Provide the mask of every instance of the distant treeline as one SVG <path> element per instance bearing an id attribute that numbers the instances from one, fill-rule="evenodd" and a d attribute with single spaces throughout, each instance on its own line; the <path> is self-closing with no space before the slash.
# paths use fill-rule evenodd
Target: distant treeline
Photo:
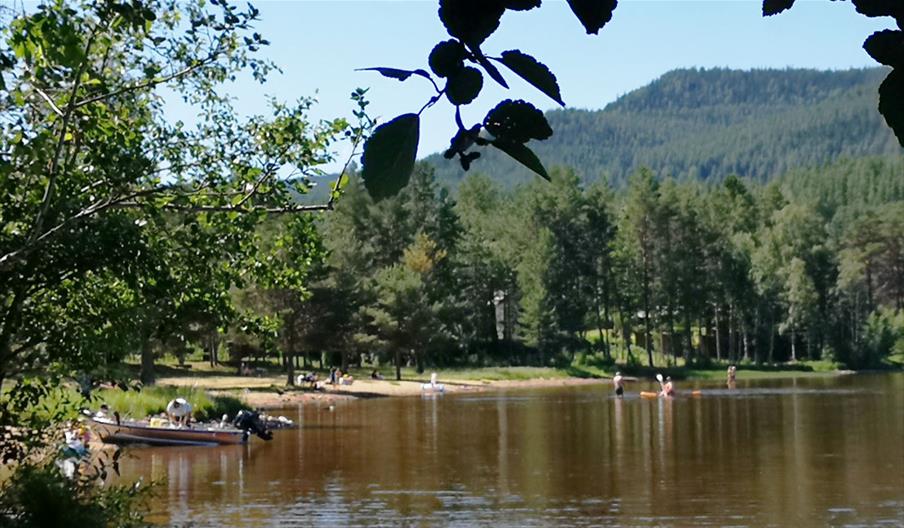
<path id="1" fill-rule="evenodd" d="M 798 69 L 741 71 L 724 69 L 691 69 L 671 71 L 650 84 L 626 94 L 602 110 L 562 109 L 546 113 L 555 135 L 549 140 L 530 144 L 545 164 L 572 167 L 585 183 L 605 179 L 620 187 L 637 167 L 649 167 L 656 175 L 692 180 L 717 181 L 734 173 L 763 183 L 795 167 L 818 166 L 843 157 L 851 158 L 873 155 L 898 155 L 903 151 L 877 111 L 877 87 L 888 72 L 882 68 L 841 71 L 822 71 Z M 506 188 L 530 181 L 530 173 L 504 155 L 487 148 L 471 169 L 489 174 Z M 435 155 L 427 159 L 436 167 L 438 181 L 453 186 L 465 176 L 459 165 Z"/>
<path id="2" fill-rule="evenodd" d="M 455 200 L 436 184 L 432 167 L 419 164 L 408 187 L 396 197 L 373 204 L 360 181 L 353 177 L 336 211 L 323 216 L 318 227 L 329 255 L 312 276 L 307 300 L 287 302 L 276 294 L 268 305 L 284 321 L 277 346 L 310 360 L 325 358 L 327 363 L 393 362 L 419 365 L 564 364 L 580 352 L 652 364 L 654 353 L 699 364 L 718 358 L 764 362 L 825 358 L 856 368 L 877 365 L 897 346 L 904 347 L 904 184 L 902 160 L 862 159 L 816 169 L 794 171 L 766 185 L 730 176 L 717 185 L 661 179 L 650 170 L 639 170 L 617 191 L 599 182 L 585 187 L 572 169 L 553 169 L 553 182 L 536 181 L 508 192 L 488 177 L 472 174 L 461 183 Z"/>

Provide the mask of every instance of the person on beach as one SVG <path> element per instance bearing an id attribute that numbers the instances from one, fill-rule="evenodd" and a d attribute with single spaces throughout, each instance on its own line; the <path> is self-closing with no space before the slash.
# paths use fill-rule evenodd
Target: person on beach
<path id="1" fill-rule="evenodd" d="M 665 397 L 669 397 L 674 396 L 675 393 L 673 385 L 670 377 L 666 377 L 664 382 L 661 386 L 661 396 Z"/>
<path id="2" fill-rule="evenodd" d="M 613 378 L 613 382 L 615 389 L 615 393 L 617 397 L 621 398 L 624 393 L 624 379 L 620 372 L 616 372 Z"/>
<path id="3" fill-rule="evenodd" d="M 166 407 L 166 414 L 171 423 L 180 426 L 187 426 L 190 424 L 192 409 L 191 404 L 182 397 L 171 400 Z"/>

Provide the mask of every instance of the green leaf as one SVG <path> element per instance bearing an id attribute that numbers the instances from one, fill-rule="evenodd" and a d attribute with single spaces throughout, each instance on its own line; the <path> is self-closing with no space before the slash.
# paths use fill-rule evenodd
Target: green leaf
<path id="1" fill-rule="evenodd" d="M 477 97 L 481 90 L 483 85 L 483 77 L 478 69 L 471 67 L 465 67 L 448 78 L 446 85 L 446 95 L 450 102 L 455 105 L 465 105 L 470 103 Z"/>
<path id="2" fill-rule="evenodd" d="M 463 68 L 463 61 L 467 54 L 463 45 L 458 40 L 448 40 L 439 43 L 433 48 L 429 56 L 428 62 L 431 69 L 438 77 L 446 77 Z"/>
<path id="3" fill-rule="evenodd" d="M 771 16 L 782 12 L 792 7 L 795 0 L 764 0 L 762 10 L 763 16 Z"/>
<path id="4" fill-rule="evenodd" d="M 548 173 L 535 153 L 528 147 L 521 143 L 499 140 L 494 140 L 492 145 L 505 153 L 529 169 L 545 179 L 550 180 Z"/>
<path id="5" fill-rule="evenodd" d="M 406 185 L 413 170 L 416 157 L 419 138 L 419 118 L 417 114 L 410 113 L 399 116 L 375 129 L 373 134 L 364 145 L 362 176 L 367 190 L 376 201 L 394 195 Z"/>
<path id="6" fill-rule="evenodd" d="M 904 31 L 884 30 L 872 34 L 865 42 L 863 46 L 869 55 L 879 63 L 898 68 L 904 67 Z"/>
<path id="7" fill-rule="evenodd" d="M 902 147 L 904 147 L 904 71 L 895 68 L 886 78 L 880 86 L 879 91 L 879 111 L 884 116 L 887 123 L 892 129 L 897 137 Z"/>
<path id="8" fill-rule="evenodd" d="M 373 67 L 369 68 L 362 68 L 355 71 L 375 71 L 386 77 L 393 78 L 403 82 L 412 75 L 417 75 L 425 78 L 430 79 L 430 76 L 424 69 L 408 70 L 384 67 Z"/>
<path id="9" fill-rule="evenodd" d="M 498 28 L 501 17 L 505 10 L 505 4 L 500 0 L 440 0 L 439 17 L 450 35 L 460 39 L 470 47 L 477 47 Z"/>
<path id="10" fill-rule="evenodd" d="M 518 50 L 503 51 L 500 62 L 522 78 L 561 105 L 565 105 L 561 98 L 560 89 L 555 76 L 547 67 L 528 54 L 525 54 Z"/>
<path id="11" fill-rule="evenodd" d="M 569 6 L 585 28 L 588 34 L 597 34 L 602 27 L 611 20 L 613 12 L 617 5 L 617 0 L 568 0 Z"/>
<path id="12" fill-rule="evenodd" d="M 488 113 L 483 122 L 484 128 L 498 140 L 520 143 L 525 143 L 531 139 L 544 140 L 552 136 L 553 132 L 542 112 L 531 104 L 521 100 L 514 101 L 510 100 L 504 100 Z"/>

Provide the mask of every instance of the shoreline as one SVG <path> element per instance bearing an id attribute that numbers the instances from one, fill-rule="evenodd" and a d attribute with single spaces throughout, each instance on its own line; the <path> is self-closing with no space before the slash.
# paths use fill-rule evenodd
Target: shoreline
<path id="1" fill-rule="evenodd" d="M 207 391 L 211 396 L 228 396 L 237 398 L 249 407 L 261 410 L 272 410 L 312 403 L 330 404 L 334 402 L 391 397 L 412 397 L 426 394 L 421 387 L 425 380 L 388 380 L 356 379 L 352 385 L 324 385 L 318 389 L 303 387 L 285 387 L 285 377 L 195 376 L 164 377 L 158 380 L 159 385 Z M 595 385 L 611 385 L 611 378 L 607 376 L 585 377 L 547 377 L 539 376 L 534 378 L 493 380 L 481 379 L 440 379 L 439 383 L 445 385 L 445 393 L 453 394 L 490 392 L 517 389 Z M 841 370 L 810 372 L 791 370 L 749 371 L 742 379 L 779 379 L 789 377 L 827 377 L 857 374 L 853 371 Z M 722 380 L 721 375 L 715 376 L 691 376 L 681 381 L 714 382 Z M 654 381 L 645 377 L 625 376 L 626 381 Z"/>
<path id="2" fill-rule="evenodd" d="M 213 396 L 232 396 L 240 398 L 247 406 L 262 410 L 273 410 L 291 407 L 308 403 L 328 403 L 379 398 L 412 397 L 428 394 L 421 389 L 422 383 L 418 381 L 372 380 L 354 380 L 352 385 L 325 386 L 322 390 L 297 388 L 275 389 L 272 385 L 267 388 L 224 389 L 206 388 Z M 477 393 L 498 391 L 511 389 L 612 384 L 608 378 L 569 378 L 540 378 L 525 380 L 514 380 L 440 381 L 445 387 L 445 394 Z M 202 384 L 198 384 L 197 388 L 204 388 Z"/>

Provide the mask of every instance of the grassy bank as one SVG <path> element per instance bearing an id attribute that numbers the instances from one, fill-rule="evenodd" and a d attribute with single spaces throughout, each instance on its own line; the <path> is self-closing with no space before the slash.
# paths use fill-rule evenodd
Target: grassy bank
<path id="1" fill-rule="evenodd" d="M 232 418 L 239 410 L 248 408 L 238 397 L 219 395 L 214 396 L 209 394 L 203 389 L 166 386 L 154 386 L 145 388 L 140 391 L 125 391 L 117 389 L 105 389 L 97 392 L 98 405 L 105 403 L 113 410 L 117 411 L 124 417 L 130 417 L 138 419 L 163 413 L 168 402 L 177 397 L 185 398 L 193 406 L 193 418 L 200 421 L 217 420 L 225 413 Z"/>

